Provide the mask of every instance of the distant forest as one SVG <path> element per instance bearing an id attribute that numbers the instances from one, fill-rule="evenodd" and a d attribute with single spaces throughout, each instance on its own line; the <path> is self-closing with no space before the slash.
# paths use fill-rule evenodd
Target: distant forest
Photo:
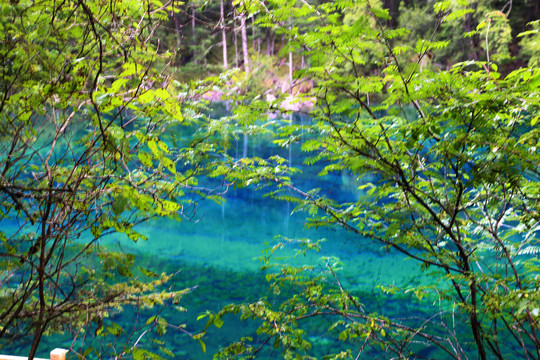
<path id="1" fill-rule="evenodd" d="M 292 71 L 309 66 L 309 60 L 299 51 L 291 51 L 293 63 L 289 63 L 289 49 L 284 31 L 288 29 L 301 35 L 314 25 L 308 22 L 275 24 L 274 28 L 260 23 L 259 19 L 268 9 L 254 7 L 253 3 L 221 1 L 202 1 L 176 2 L 167 22 L 158 31 L 162 49 L 176 53 L 175 65 L 184 67 L 179 70 L 182 78 L 202 78 L 210 72 L 218 73 L 224 69 L 246 66 L 251 62 L 271 61 L 277 67 L 284 67 L 282 74 L 287 75 L 289 71 L 285 67 L 292 66 Z M 518 37 L 519 34 L 532 29 L 531 22 L 540 19 L 540 2 L 535 0 L 480 0 L 453 2 L 459 5 L 466 6 L 474 11 L 455 22 L 444 24 L 435 36 L 448 42 L 447 46 L 429 54 L 430 63 L 442 70 L 446 70 L 455 63 L 468 60 L 485 60 L 485 26 L 490 25 L 490 42 L 496 45 L 491 49 L 493 60 L 503 67 L 501 71 L 506 72 L 530 64 L 539 57 L 540 45 L 528 37 Z M 383 0 L 381 6 L 386 9 L 391 17 L 386 24 L 392 28 L 404 28 L 411 31 L 409 39 L 429 38 L 441 15 L 435 11 L 433 0 Z M 353 23 L 355 16 L 354 12 L 347 8 L 342 15 L 345 22 Z M 319 5 L 327 2 L 318 0 Z"/>

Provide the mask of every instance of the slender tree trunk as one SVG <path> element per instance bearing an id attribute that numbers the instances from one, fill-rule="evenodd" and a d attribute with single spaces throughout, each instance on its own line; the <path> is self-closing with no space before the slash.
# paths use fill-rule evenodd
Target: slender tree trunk
<path id="1" fill-rule="evenodd" d="M 472 310 L 469 317 L 471 323 L 471 327 L 476 344 L 478 348 L 478 357 L 482 360 L 486 360 L 487 358 L 486 350 L 484 344 L 481 331 L 481 324 L 478 318 L 477 313 L 477 293 L 476 282 L 477 281 L 473 280 L 470 286 L 471 294 L 471 300 Z"/>
<path id="2" fill-rule="evenodd" d="M 487 360 L 486 350 L 484 344 L 484 339 L 482 335 L 482 326 L 479 318 L 478 317 L 478 305 L 477 301 L 478 293 L 478 286 L 470 265 L 470 258 L 469 256 L 463 247 L 461 241 L 454 235 L 453 240 L 458 249 L 458 255 L 462 265 L 461 267 L 465 274 L 470 274 L 472 278 L 469 285 L 469 295 L 471 308 L 468 315 L 469 315 L 470 325 L 476 345 L 477 345 L 478 359 L 483 360 Z M 459 296 L 463 299 L 459 288 L 454 285 Z"/>
<path id="3" fill-rule="evenodd" d="M 241 23 L 240 27 L 242 40 L 242 48 L 245 72 L 249 74 L 250 73 L 249 60 L 248 47 L 248 43 L 246 25 L 246 15 L 244 11 L 243 10 L 241 14 L 240 12 L 240 19 Z M 241 5 L 243 8 L 243 3 Z"/>
<path id="4" fill-rule="evenodd" d="M 383 7 L 386 9 L 388 9 L 391 17 L 391 19 L 387 21 L 389 26 L 393 26 L 394 25 L 395 9 L 394 10 L 395 7 L 394 0 L 384 0 L 383 3 Z"/>
<path id="5" fill-rule="evenodd" d="M 290 89 L 289 91 L 291 95 L 293 92 L 293 86 L 292 88 L 293 82 L 293 55 L 292 51 L 289 51 L 289 73 Z M 292 32 L 293 22 L 292 17 L 291 19 L 291 23 L 289 27 L 289 28 Z"/>
<path id="6" fill-rule="evenodd" d="M 467 42 L 465 41 L 462 42 L 463 49 L 463 53 L 466 55 L 468 59 L 472 58 L 473 60 L 478 61 L 480 57 L 478 44 L 476 36 L 471 36 Z M 466 14 L 465 19 L 464 28 L 466 34 L 476 28 L 473 21 L 474 20 L 472 14 Z M 476 10 L 476 8 L 473 3 L 473 9 Z M 458 61 L 462 61 L 459 58 Z"/>
<path id="7" fill-rule="evenodd" d="M 228 69 L 227 48 L 227 43 L 225 27 L 224 5 L 224 2 L 225 1 L 221 0 L 220 3 L 221 26 L 222 34 L 222 38 L 223 58 L 223 65 L 224 69 Z"/>
<path id="8" fill-rule="evenodd" d="M 256 48 L 256 30 L 254 22 L 254 17 L 251 18 L 252 36 L 252 46 L 254 52 Z"/>
<path id="9" fill-rule="evenodd" d="M 50 227 L 46 227 L 45 225 L 50 218 L 50 214 L 52 202 L 49 197 L 45 211 L 42 216 L 41 235 L 39 239 L 40 253 L 39 262 L 37 270 L 38 271 L 39 295 L 39 308 L 38 319 L 34 325 L 34 335 L 29 355 L 28 356 L 29 359 L 34 359 L 39 344 L 48 322 L 45 318 L 46 306 L 47 308 L 45 292 L 45 274 L 47 261 L 45 252 L 46 240 L 51 234 Z"/>
<path id="10" fill-rule="evenodd" d="M 233 38 L 235 53 L 235 67 L 238 68 L 239 66 L 239 60 L 238 41 L 237 36 L 236 19 L 236 15 L 233 22 L 234 23 L 233 28 Z"/>
<path id="11" fill-rule="evenodd" d="M 195 9 L 193 4 L 192 6 L 192 11 L 191 13 L 192 17 L 191 21 L 192 25 L 192 41 L 194 61 L 193 62 L 194 64 L 198 64 L 197 44 L 196 31 Z"/>
<path id="12" fill-rule="evenodd" d="M 178 17 L 174 11 L 172 11 L 172 15 L 175 26 L 176 40 L 176 50 L 179 51 L 180 51 L 181 46 L 182 32 L 182 25 Z"/>

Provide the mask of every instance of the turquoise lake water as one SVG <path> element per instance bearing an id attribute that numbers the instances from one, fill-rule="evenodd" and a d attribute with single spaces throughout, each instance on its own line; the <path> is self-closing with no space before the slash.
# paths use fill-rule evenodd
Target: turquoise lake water
<path id="1" fill-rule="evenodd" d="M 147 241 L 131 242 L 118 236 L 112 236 L 108 241 L 113 244 L 118 243 L 126 250 L 136 253 L 143 264 L 158 273 L 164 272 L 173 273 L 181 269 L 172 282 L 175 289 L 197 287 L 179 303 L 187 312 L 165 309 L 161 314 L 173 325 L 185 324 L 187 332 L 196 333 L 204 328 L 206 320 L 196 321 L 197 316 L 208 310 L 216 313 L 226 304 L 254 301 L 267 294 L 268 288 L 259 258 L 264 251 L 275 244 L 278 235 L 296 238 L 326 239 L 320 252 L 301 258 L 302 263 L 321 264 L 321 256 L 337 256 L 343 264 L 339 276 L 345 286 L 359 296 L 367 311 L 389 314 L 396 317 L 422 319 L 427 317 L 412 296 L 390 298 L 384 297 L 377 286 L 418 284 L 426 280 L 426 275 L 419 271 L 417 264 L 401 255 L 387 252 L 378 245 L 339 229 L 309 229 L 304 228 L 305 214 L 297 213 L 291 215 L 292 204 L 262 197 L 260 192 L 252 189 L 230 190 L 225 196 L 226 202 L 221 206 L 209 200 L 200 200 L 193 220 L 178 223 L 168 220 L 151 220 L 137 228 L 148 237 Z M 148 332 L 141 339 L 138 345 L 158 353 L 162 345 L 172 351 L 176 359 L 210 359 L 216 350 L 244 336 L 253 336 L 257 324 L 253 322 L 242 322 L 231 316 L 224 319 L 226 324 L 220 329 L 211 328 L 204 339 L 208 350 L 203 354 L 200 344 L 182 332 L 171 329 L 163 336 L 158 338 Z M 301 189 L 321 188 L 322 192 L 331 192 L 335 198 L 350 201 L 360 196 L 355 179 L 347 174 L 332 175 L 322 178 L 316 176 L 318 169 L 304 169 L 295 182 Z M 247 138 L 247 155 L 266 155 L 278 152 L 295 166 L 302 168 L 303 156 L 298 147 L 278 149 L 257 139 Z M 315 331 L 310 340 L 314 345 L 314 351 L 319 357 L 341 345 L 334 339 L 327 338 L 325 323 L 321 323 L 319 332 Z M 66 334 L 44 338 L 37 356 L 46 358 L 50 350 L 56 347 L 70 348 L 73 336 Z M 146 310 L 137 317 L 135 309 L 127 309 L 122 313 L 114 315 L 111 319 L 127 328 L 151 316 L 156 310 Z M 26 355 L 30 344 L 24 340 L 2 351 L 15 355 Z M 233 155 L 242 156 L 245 150 L 241 139 Z M 144 329 L 135 331 L 132 342 L 143 334 Z M 103 354 L 111 353 L 107 348 L 115 343 L 104 344 Z M 281 353 L 277 350 L 268 358 L 279 358 Z M 434 349 L 421 349 L 428 356 Z M 156 339 L 165 344 L 155 344 Z"/>

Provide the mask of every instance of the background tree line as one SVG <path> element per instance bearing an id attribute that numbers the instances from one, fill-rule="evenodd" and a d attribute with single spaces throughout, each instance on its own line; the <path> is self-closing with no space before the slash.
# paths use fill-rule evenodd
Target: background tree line
<path id="1" fill-rule="evenodd" d="M 287 78 L 289 74 L 287 67 L 296 70 L 306 67 L 308 60 L 299 49 L 287 51 L 287 39 L 281 28 L 294 27 L 299 34 L 308 30 L 314 25 L 310 21 L 294 23 L 290 20 L 277 24 L 261 26 L 259 20 L 265 12 L 265 8 L 253 8 L 248 2 L 234 1 L 188 1 L 175 3 L 167 21 L 158 33 L 160 38 L 166 49 L 175 52 L 175 64 L 183 66 L 179 73 L 186 77 L 202 77 L 209 71 L 216 73 L 224 69 L 249 67 L 250 57 L 254 57 L 261 67 L 261 57 L 269 56 L 272 69 L 279 77 Z M 449 41 L 449 45 L 443 49 L 434 49 L 429 59 L 437 68 L 446 69 L 454 63 L 468 59 L 480 60 L 485 53 L 485 29 L 477 29 L 480 24 L 490 24 L 491 40 L 497 46 L 491 50 L 501 65 L 509 71 L 528 63 L 531 58 L 538 59 L 538 45 L 517 35 L 533 28 L 527 24 L 540 18 L 540 9 L 537 1 L 476 0 L 471 2 L 458 1 L 452 6 L 462 6 L 469 3 L 474 12 L 468 14 L 458 23 L 443 26 L 440 30 L 442 36 Z M 439 18 L 433 8 L 433 2 L 425 0 L 385 0 L 381 2 L 382 8 L 388 10 L 391 17 L 387 25 L 391 28 L 405 28 L 411 31 L 411 39 L 426 38 Z M 342 16 L 353 19 L 355 14 L 343 12 Z M 470 34 L 465 40 L 461 40 L 463 32 Z M 293 57 L 290 64 L 289 53 Z"/>

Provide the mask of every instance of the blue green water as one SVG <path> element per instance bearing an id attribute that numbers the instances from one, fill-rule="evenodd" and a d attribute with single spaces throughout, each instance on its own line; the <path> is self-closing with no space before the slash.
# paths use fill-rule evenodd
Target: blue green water
<path id="1" fill-rule="evenodd" d="M 310 264 L 317 264 L 322 255 L 339 257 L 344 265 L 340 277 L 349 289 L 361 292 L 371 311 L 388 311 L 388 303 L 382 297 L 377 285 L 396 285 L 417 284 L 421 277 L 413 262 L 405 260 L 401 256 L 385 254 L 380 248 L 340 230 L 305 230 L 303 214 L 286 215 L 291 210 L 288 204 L 268 199 L 261 199 L 256 192 L 243 190 L 228 194 L 224 207 L 207 201 L 201 203 L 194 221 L 180 224 L 164 220 L 145 224 L 139 229 L 148 237 L 149 241 L 127 244 L 141 254 L 152 255 L 156 264 L 163 266 L 171 273 L 180 268 L 177 284 L 179 288 L 198 286 L 181 304 L 189 310 L 185 313 L 171 314 L 178 323 L 186 323 L 188 331 L 196 333 L 204 327 L 206 320 L 195 321 L 196 317 L 207 310 L 216 312 L 229 303 L 238 303 L 254 301 L 268 293 L 268 287 L 264 278 L 259 259 L 263 251 L 275 243 L 277 234 L 292 237 L 326 238 L 322 251 L 298 260 Z M 168 348 L 174 352 L 179 359 L 201 359 L 210 358 L 215 350 L 243 336 L 253 335 L 256 328 L 256 323 L 241 322 L 232 317 L 227 317 L 223 328 L 219 330 L 212 328 L 205 338 L 207 353 L 203 355 L 199 344 L 183 334 L 170 331 L 171 335 L 165 337 Z M 403 305 L 396 300 L 394 313 L 403 310 Z M 130 322 L 130 315 L 125 313 L 119 317 L 126 323 Z M 325 338 L 325 328 L 321 328 L 319 337 Z M 164 271 L 158 267 L 153 267 L 155 272 Z M 275 358 L 279 358 L 278 350 Z"/>
<path id="2" fill-rule="evenodd" d="M 136 253 L 140 262 L 157 273 L 180 271 L 170 284 L 176 289 L 195 288 L 179 303 L 188 311 L 182 312 L 166 307 L 161 313 L 173 325 L 185 324 L 185 330 L 195 335 L 204 328 L 205 320 L 196 321 L 197 316 L 208 310 L 216 313 L 226 304 L 255 301 L 267 294 L 268 288 L 259 258 L 265 250 L 274 245 L 278 235 L 296 238 L 326 239 L 320 252 L 303 257 L 296 261 L 308 264 L 321 264 L 321 256 L 336 256 L 342 261 L 342 269 L 338 275 L 345 286 L 359 296 L 368 311 L 401 316 L 423 315 L 411 297 L 389 299 L 384 298 L 377 286 L 391 285 L 402 286 L 420 283 L 427 279 L 414 262 L 394 253 L 387 253 L 378 245 L 339 229 L 305 229 L 305 214 L 297 213 L 291 215 L 293 205 L 266 197 L 254 189 L 231 190 L 226 194 L 223 206 L 208 200 L 200 200 L 193 218 L 179 223 L 164 219 L 150 221 L 139 226 L 138 230 L 148 237 L 147 241 L 132 242 L 117 234 L 108 239 L 109 246 L 121 246 L 124 250 Z M 173 352 L 177 359 L 209 359 L 218 348 L 227 345 L 243 336 L 254 335 L 257 324 L 253 322 L 242 322 L 231 316 L 224 319 L 226 324 L 220 329 L 211 328 L 204 339 L 208 350 L 203 354 L 200 344 L 181 331 L 170 329 L 161 338 L 149 332 L 140 338 L 139 346 L 158 353 L 161 346 Z M 319 188 L 340 200 L 353 201 L 361 195 L 353 178 L 346 173 L 320 178 L 316 176 L 318 168 L 309 169 L 302 166 L 304 156 L 297 146 L 290 148 L 277 148 L 266 141 L 256 138 L 247 138 L 247 148 L 241 139 L 233 149 L 233 156 L 240 157 L 247 151 L 247 155 L 267 156 L 277 153 L 304 171 L 296 177 L 296 185 L 304 190 Z M 145 310 L 138 314 L 136 310 L 128 308 L 122 313 L 114 314 L 111 319 L 127 329 L 136 326 L 161 309 Z M 71 334 L 46 337 L 42 342 L 37 356 L 46 358 L 50 350 L 56 347 L 70 348 L 73 342 Z M 320 325 L 320 331 L 315 330 L 310 340 L 320 348 L 315 351 L 322 355 L 338 346 L 336 340 L 327 338 L 325 323 Z M 30 339 L 23 339 L 4 351 L 14 355 L 27 355 Z M 120 348 L 120 342 L 114 345 L 109 338 L 100 353 L 111 353 L 109 346 Z M 130 340 L 131 344 L 144 333 L 144 328 L 134 332 Z M 278 349 L 270 358 L 279 358 L 280 353 Z M 80 336 L 73 349 L 79 350 Z M 293 251 L 285 250 L 286 255 Z"/>

